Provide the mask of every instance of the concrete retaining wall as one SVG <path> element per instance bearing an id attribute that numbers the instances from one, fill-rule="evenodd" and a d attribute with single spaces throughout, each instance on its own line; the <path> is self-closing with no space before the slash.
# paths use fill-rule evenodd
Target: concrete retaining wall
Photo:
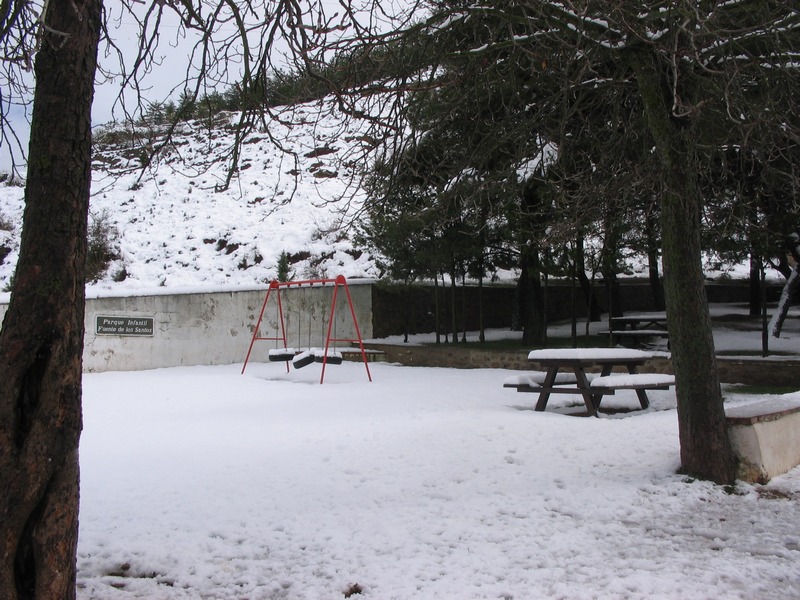
<path id="1" fill-rule="evenodd" d="M 243 361 L 266 293 L 265 287 L 259 289 L 218 291 L 202 293 L 170 293 L 125 297 L 92 298 L 87 300 L 84 369 L 93 372 L 109 370 L 134 370 L 197 364 L 231 364 Z M 527 351 L 501 352 L 451 346 L 427 347 L 370 345 L 373 349 L 385 351 L 387 360 L 410 365 L 470 368 L 490 367 L 522 370 L 532 368 L 526 359 Z M 281 290 L 288 347 L 323 346 L 333 291 L 333 286 L 305 286 Z M 768 361 L 719 357 L 717 365 L 722 382 L 800 387 L 800 360 Z M 394 310 L 401 314 L 403 304 L 390 304 L 393 308 L 379 307 L 387 293 L 376 294 L 371 281 L 351 282 L 349 287 L 363 339 L 375 338 L 373 309 L 382 314 Z M 152 319 L 152 335 L 111 335 L 97 334 L 97 316 Z M 356 338 L 345 294 L 340 286 L 337 297 L 335 337 Z M 277 302 L 275 295 L 271 295 L 261 333 L 265 337 L 278 336 Z M 263 362 L 269 349 L 276 347 L 277 341 L 256 342 L 251 360 Z M 646 370 L 653 372 L 671 372 L 668 361 L 654 361 Z M 5 315 L 8 295 L 0 296 L 0 320 Z"/>
<path id="2" fill-rule="evenodd" d="M 737 459 L 737 477 L 744 480 L 764 484 L 774 477 L 786 473 L 800 463 L 800 401 L 789 399 L 776 399 L 727 409 L 726 414 L 730 440 Z"/>
<path id="3" fill-rule="evenodd" d="M 138 370 L 187 365 L 233 364 L 244 360 L 266 293 L 266 288 L 253 290 L 163 294 L 140 296 L 93 298 L 87 299 L 85 325 L 86 329 L 83 362 L 85 371 Z M 330 314 L 333 286 L 306 286 L 281 291 L 288 346 L 294 347 L 323 346 Z M 349 288 L 362 337 L 372 337 L 371 286 L 350 284 Z M 340 338 L 357 338 L 344 289 L 338 286 L 333 336 Z M 266 308 L 260 336 L 278 338 L 277 297 L 273 291 Z M 256 341 L 250 361 L 265 361 L 268 350 L 283 343 L 275 341 Z M 0 320 L 8 307 L 0 304 Z"/>

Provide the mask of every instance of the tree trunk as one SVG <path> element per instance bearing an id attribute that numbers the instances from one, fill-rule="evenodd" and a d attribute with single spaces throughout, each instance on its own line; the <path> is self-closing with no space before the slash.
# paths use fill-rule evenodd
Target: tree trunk
<path id="1" fill-rule="evenodd" d="M 701 196 L 696 176 L 696 160 L 690 131 L 677 122 L 671 113 L 670 93 L 663 67 L 652 54 L 643 51 L 634 58 L 636 79 L 645 108 L 648 126 L 661 161 L 666 185 L 662 198 L 662 224 L 665 295 L 673 368 L 675 372 L 682 468 L 683 472 L 727 485 L 735 480 L 735 461 L 728 438 L 702 269 L 700 236 Z"/>
<path id="2" fill-rule="evenodd" d="M 442 270 L 441 274 L 442 296 L 443 325 L 444 331 L 444 343 L 449 343 L 449 327 L 450 325 L 448 311 L 449 304 L 447 294 L 447 290 L 444 272 Z"/>
<path id="3" fill-rule="evenodd" d="M 46 5 L 35 68 L 36 84 L 31 128 L 23 230 L 11 301 L 0 334 L 0 468 L 0 519 L 3 525 L 0 540 L 0 599 L 75 599 L 79 469 L 78 444 L 81 427 L 81 388 L 84 315 L 84 271 L 91 160 L 91 109 L 102 0 L 58 0 Z"/>
<path id="4" fill-rule="evenodd" d="M 749 316 L 758 316 L 762 313 L 761 306 L 762 289 L 761 274 L 762 270 L 761 259 L 753 249 L 751 249 L 749 263 Z"/>
<path id="5" fill-rule="evenodd" d="M 660 311 L 665 309 L 664 298 L 659 267 L 659 248 L 656 236 L 655 227 L 655 216 L 649 213 L 646 218 L 645 222 L 647 241 L 648 269 L 648 279 L 651 291 L 654 309 Z"/>
<path id="6" fill-rule="evenodd" d="M 799 265 L 796 264 L 792 270 L 790 275 L 785 284 L 783 289 L 773 316 L 770 321 L 768 327 L 770 335 L 776 338 L 780 337 L 781 330 L 791 304 L 791 299 L 794 295 L 797 289 L 800 288 L 800 270 L 798 270 Z"/>
<path id="7" fill-rule="evenodd" d="M 441 344 L 441 336 L 440 332 L 441 326 L 440 312 L 439 287 L 438 281 L 439 276 L 437 271 L 434 276 L 434 295 L 435 329 L 435 344 Z"/>
<path id="8" fill-rule="evenodd" d="M 594 293 L 593 284 L 586 274 L 585 257 L 585 251 L 583 238 L 579 236 L 576 240 L 575 261 L 576 274 L 581 289 L 583 293 L 587 309 L 588 317 L 591 322 L 599 322 L 601 319 L 602 310 L 599 304 L 596 294 Z"/>
<path id="9" fill-rule="evenodd" d="M 576 303 L 576 284 L 577 278 L 575 261 L 571 261 L 570 266 L 571 271 L 569 280 L 570 282 L 570 312 L 571 316 L 570 323 L 570 339 L 572 347 L 577 347 L 577 326 Z M 587 330 L 589 321 L 591 320 L 589 315 L 587 314 L 586 324 Z"/>
<path id="10" fill-rule="evenodd" d="M 608 313 L 610 317 L 619 316 L 623 314 L 620 285 L 617 275 L 617 264 L 616 260 L 619 250 L 619 236 L 618 227 L 607 220 L 604 225 L 605 236 L 601 260 L 601 271 L 606 289 L 608 309 Z"/>
<path id="11" fill-rule="evenodd" d="M 486 340 L 485 332 L 484 313 L 483 290 L 483 274 L 480 274 L 478 281 L 478 308 L 479 330 L 479 342 L 483 344 Z"/>
<path id="12" fill-rule="evenodd" d="M 786 275 L 787 279 L 785 284 L 774 315 L 770 321 L 769 326 L 770 334 L 775 337 L 779 337 L 785 319 L 792 300 L 796 295 L 798 289 L 800 289 L 800 234 L 794 233 L 790 236 L 789 243 L 789 254 L 792 256 L 794 264 L 788 271 Z"/>
<path id="13" fill-rule="evenodd" d="M 545 343 L 546 335 L 546 321 L 543 290 L 541 281 L 538 248 L 527 246 L 522 249 L 521 258 L 521 275 L 518 283 L 520 303 L 520 312 L 522 317 L 523 331 L 522 340 L 524 344 L 535 347 L 540 347 Z"/>
<path id="14" fill-rule="evenodd" d="M 457 300 L 456 285 L 457 283 L 455 271 L 455 266 L 450 274 L 451 286 L 450 302 L 451 306 L 451 318 L 452 340 L 454 344 L 458 342 L 458 333 L 457 310 Z"/>
<path id="15" fill-rule="evenodd" d="M 767 357 L 769 354 L 769 337 L 767 329 L 768 324 L 767 319 L 766 285 L 765 271 L 763 263 L 760 270 L 760 282 L 761 300 L 760 304 L 761 310 L 762 340 L 762 356 Z"/>
<path id="16" fill-rule="evenodd" d="M 621 289 L 619 280 L 616 273 L 607 271 L 603 273 L 603 279 L 606 293 L 608 308 L 608 313 L 609 317 L 623 316 Z"/>
<path id="17" fill-rule="evenodd" d="M 466 277 L 465 273 L 462 273 L 461 313 L 462 329 L 462 337 L 461 342 L 466 344 L 467 340 L 467 298 Z"/>

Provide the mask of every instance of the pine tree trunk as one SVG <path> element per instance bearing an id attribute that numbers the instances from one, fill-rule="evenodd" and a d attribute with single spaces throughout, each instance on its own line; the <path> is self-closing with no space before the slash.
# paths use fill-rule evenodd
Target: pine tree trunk
<path id="1" fill-rule="evenodd" d="M 777 306 L 768 326 L 769 334 L 777 339 L 780 336 L 781 330 L 791 304 L 791 299 L 795 294 L 797 289 L 800 288 L 800 270 L 796 264 L 785 284 Z"/>
<path id="2" fill-rule="evenodd" d="M 523 248 L 520 265 L 521 269 L 521 274 L 518 284 L 520 291 L 521 309 L 523 328 L 523 335 L 522 340 L 524 344 L 534 347 L 543 347 L 546 337 L 546 321 L 543 292 L 540 274 L 540 266 L 538 249 L 530 245 Z"/>
<path id="3" fill-rule="evenodd" d="M 665 309 L 662 286 L 659 267 L 659 249 L 656 237 L 655 228 L 656 217 L 648 213 L 645 224 L 647 239 L 648 271 L 648 279 L 652 297 L 654 309 L 660 311 Z"/>
<path id="4" fill-rule="evenodd" d="M 440 309 L 438 275 L 438 271 L 434 276 L 434 303 L 435 325 L 435 343 L 440 345 L 441 341 L 440 329 L 441 325 L 440 314 Z"/>
<path id="5" fill-rule="evenodd" d="M 748 303 L 750 316 L 761 316 L 761 298 L 762 294 L 761 275 L 761 259 L 754 250 L 751 250 L 749 262 L 749 299 Z"/>
<path id="6" fill-rule="evenodd" d="M 78 516 L 78 443 L 81 427 L 81 367 L 84 319 L 84 270 L 91 159 L 91 109 L 102 0 L 58 0 L 47 3 L 35 67 L 36 78 L 21 245 L 11 300 L 0 334 L 0 518 L 0 599 L 75 599 Z"/>
<path id="7" fill-rule="evenodd" d="M 714 344 L 702 270 L 700 234 L 701 196 L 696 177 L 697 170 L 690 128 L 675 122 L 670 110 L 669 89 L 656 58 L 644 52 L 635 57 L 634 64 L 637 82 L 644 104 L 649 128 L 662 164 L 666 186 L 662 198 L 662 225 L 665 296 L 673 367 L 675 373 L 682 469 L 686 473 L 720 483 L 732 483 L 735 479 L 735 461 L 728 437 L 716 363 Z"/>
<path id="8" fill-rule="evenodd" d="M 451 281 L 451 303 L 451 318 L 452 340 L 454 344 L 458 342 L 458 333 L 457 310 L 456 283 L 455 267 L 453 267 L 450 277 Z"/>
<path id="9" fill-rule="evenodd" d="M 483 344 L 486 340 L 485 334 L 484 315 L 483 290 L 483 274 L 481 274 L 478 279 L 478 308 L 479 330 L 479 342 Z"/>
<path id="10" fill-rule="evenodd" d="M 575 260 L 576 266 L 576 275 L 585 300 L 590 322 L 599 322 L 601 319 L 602 311 L 593 288 L 593 283 L 586 274 L 585 255 L 584 241 L 582 237 L 577 237 L 576 242 Z"/>
<path id="11" fill-rule="evenodd" d="M 608 221 L 604 224 L 605 236 L 604 245 L 602 253 L 601 268 L 607 295 L 608 312 L 610 317 L 622 316 L 623 312 L 621 297 L 620 283 L 616 273 L 617 267 L 617 263 L 616 259 L 619 249 L 619 233 L 616 226 Z"/>

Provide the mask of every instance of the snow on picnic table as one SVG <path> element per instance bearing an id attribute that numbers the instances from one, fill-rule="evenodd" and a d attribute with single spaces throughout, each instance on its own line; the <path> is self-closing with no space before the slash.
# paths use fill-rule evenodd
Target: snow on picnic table
<path id="1" fill-rule="evenodd" d="M 654 356 L 652 353 L 634 349 L 622 348 L 549 348 L 530 351 L 528 355 L 528 360 L 532 361 L 543 360 L 578 360 L 582 361 L 603 360 L 645 360 Z"/>
<path id="2" fill-rule="evenodd" d="M 324 385 L 318 385 L 319 368 L 309 367 L 286 374 L 283 363 L 254 363 L 240 376 L 241 365 L 85 375 L 85 424 L 81 450 L 82 496 L 79 550 L 79 599 L 336 599 L 361 589 L 355 598 L 389 600 L 427 599 L 648 598 L 800 598 L 800 473 L 797 469 L 763 487 L 740 483 L 735 492 L 674 474 L 679 462 L 674 392 L 653 391 L 650 410 L 583 419 L 533 411 L 528 396 L 501 387 L 512 371 L 435 369 L 372 364 L 373 383 L 367 381 L 363 363 L 346 363 L 329 371 Z M 610 401 L 638 407 L 634 392 L 622 391 Z M 571 402 L 568 394 L 553 404 Z"/>

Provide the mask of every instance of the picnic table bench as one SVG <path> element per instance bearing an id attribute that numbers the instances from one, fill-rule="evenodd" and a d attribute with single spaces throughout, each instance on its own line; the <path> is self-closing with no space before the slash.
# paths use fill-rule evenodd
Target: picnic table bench
<path id="1" fill-rule="evenodd" d="M 666 312 L 654 312 L 638 313 L 611 317 L 610 322 L 613 329 L 623 329 L 627 328 L 636 329 L 653 329 L 667 331 L 667 323 Z"/>
<path id="2" fill-rule="evenodd" d="M 638 373 L 637 369 L 653 356 L 649 353 L 634 349 L 612 348 L 583 348 L 578 349 L 547 349 L 530 351 L 527 359 L 547 368 L 544 372 L 527 373 L 506 379 L 503 387 L 514 388 L 519 392 L 539 393 L 535 411 L 544 411 L 551 394 L 569 394 L 582 396 L 589 415 L 596 416 L 603 396 L 612 394 L 621 389 L 635 390 L 642 409 L 649 408 L 649 400 L 645 390 L 658 389 L 667 389 L 675 383 L 672 375 Z M 615 367 L 626 368 L 627 374 L 611 374 Z M 600 374 L 588 373 L 587 368 L 600 367 Z"/>
<path id="3" fill-rule="evenodd" d="M 665 312 L 651 312 L 613 317 L 609 319 L 609 330 L 605 332 L 609 335 L 612 345 L 620 342 L 625 339 L 631 339 L 635 347 L 639 347 L 642 339 L 657 337 L 668 339 L 669 335 Z"/>

